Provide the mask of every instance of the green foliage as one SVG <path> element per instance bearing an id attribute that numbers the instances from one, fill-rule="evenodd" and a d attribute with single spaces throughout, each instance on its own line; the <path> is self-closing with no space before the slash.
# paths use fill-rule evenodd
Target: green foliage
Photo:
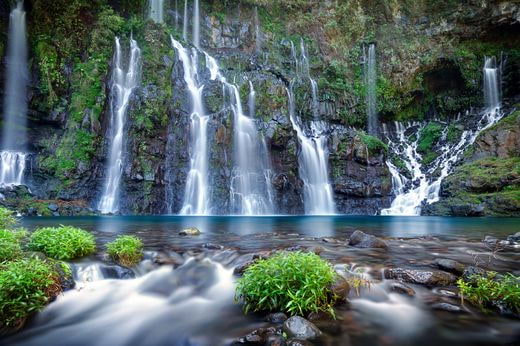
<path id="1" fill-rule="evenodd" d="M 293 315 L 304 315 L 309 312 L 325 311 L 334 315 L 332 294 L 330 287 L 337 275 L 331 265 L 314 253 L 291 252 L 277 254 L 265 260 L 260 260 L 248 268 L 238 283 L 236 291 L 236 298 L 244 300 L 244 308 L 246 312 L 253 311 L 283 311 Z"/>
<path id="2" fill-rule="evenodd" d="M 83 230 L 69 226 L 61 226 L 57 228 L 48 227 L 38 229 L 31 235 L 28 247 L 34 251 L 41 251 L 51 258 L 64 260 L 77 258 L 91 254 L 95 251 L 95 243 L 93 235 Z"/>
<path id="3" fill-rule="evenodd" d="M 433 146 L 437 143 L 440 138 L 442 134 L 442 127 L 440 123 L 431 122 L 422 129 L 420 135 L 417 147 L 418 152 L 423 153 L 423 154 L 428 153 L 433 150 Z"/>
<path id="4" fill-rule="evenodd" d="M 361 140 L 366 146 L 369 152 L 369 153 L 374 154 L 388 151 L 388 145 L 383 142 L 378 138 L 367 134 L 361 131 L 360 136 Z"/>
<path id="5" fill-rule="evenodd" d="M 504 276 L 499 277 L 493 272 L 486 276 L 475 275 L 469 278 L 468 283 L 461 278 L 457 282 L 461 297 L 476 305 L 482 309 L 490 308 L 494 304 L 499 303 L 503 304 L 513 312 L 517 314 L 520 313 L 520 278 L 510 273 L 505 274 Z"/>
<path id="6" fill-rule="evenodd" d="M 142 241 L 138 238 L 134 236 L 119 236 L 115 241 L 111 242 L 106 245 L 109 256 L 115 261 L 122 265 L 129 267 L 133 267 L 142 259 L 143 255 L 143 245 Z"/>
<path id="7" fill-rule="evenodd" d="M 0 264 L 0 326 L 17 327 L 21 326 L 26 318 L 31 314 L 40 310 L 54 297 L 62 290 L 59 284 L 59 278 L 52 265 L 37 259 L 23 259 L 15 261 Z"/>
<path id="8" fill-rule="evenodd" d="M 0 262 L 8 261 L 12 260 L 21 256 L 22 250 L 20 245 L 20 241 L 27 233 L 23 230 L 12 230 L 0 229 Z"/>
<path id="9" fill-rule="evenodd" d="M 14 226 L 17 222 L 17 221 L 12 211 L 2 207 L 0 207 L 0 229 L 8 229 Z"/>
<path id="10" fill-rule="evenodd" d="M 451 124 L 450 124 L 448 128 L 447 134 L 446 139 L 447 137 L 448 142 L 452 143 L 459 142 L 461 138 L 462 132 L 463 131 L 456 126 L 457 125 Z"/>

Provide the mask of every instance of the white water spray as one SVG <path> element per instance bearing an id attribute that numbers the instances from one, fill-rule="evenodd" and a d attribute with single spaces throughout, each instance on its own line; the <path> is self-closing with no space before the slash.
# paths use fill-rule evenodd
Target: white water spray
<path id="1" fill-rule="evenodd" d="M 186 43 L 188 39 L 187 35 L 188 27 L 188 2 L 189 1 L 185 0 L 184 5 L 183 25 L 183 39 Z"/>
<path id="2" fill-rule="evenodd" d="M 203 105 L 202 96 L 203 85 L 199 85 L 197 77 L 198 55 L 197 50 L 193 49 L 190 56 L 188 49 L 184 48 L 180 43 L 171 37 L 172 44 L 179 54 L 179 58 L 182 63 L 184 72 L 184 80 L 188 88 L 192 100 L 191 127 L 190 170 L 187 177 L 183 206 L 180 212 L 183 215 L 210 215 L 210 209 L 208 179 L 208 150 L 207 129 L 209 118 L 205 113 Z"/>
<path id="3" fill-rule="evenodd" d="M 163 23 L 164 21 L 164 0 L 149 0 L 150 6 L 150 11 L 149 15 L 152 20 L 156 23 Z"/>
<path id="4" fill-rule="evenodd" d="M 486 58 L 483 71 L 484 75 L 484 92 L 485 108 L 480 119 L 473 130 L 467 130 L 463 132 L 459 141 L 453 144 L 447 143 L 440 150 L 439 156 L 425 169 L 421 166 L 422 157 L 417 151 L 417 145 L 418 139 L 412 140 L 404 134 L 411 127 L 419 128 L 415 133 L 419 133 L 425 125 L 415 123 L 406 127 L 399 123 L 395 123 L 395 140 L 389 139 L 389 147 L 397 156 L 403 160 L 412 177 L 411 181 L 401 174 L 397 168 L 390 162 L 386 162 L 393 177 L 393 189 L 396 196 L 390 208 L 381 210 L 381 215 L 420 215 L 422 203 L 430 204 L 438 201 L 442 181 L 451 173 L 453 168 L 463 155 L 465 149 L 473 143 L 481 132 L 497 123 L 504 116 L 500 109 L 500 84 L 501 68 L 494 58 Z M 448 128 L 444 128 L 443 137 L 445 137 Z M 412 187 L 406 186 L 414 184 Z"/>
<path id="5" fill-rule="evenodd" d="M 193 44 L 196 48 L 200 48 L 200 13 L 199 0 L 194 0 L 193 19 Z"/>
<path id="6" fill-rule="evenodd" d="M 123 169 L 123 155 L 124 131 L 126 120 L 126 115 L 131 96 L 134 90 L 138 86 L 140 71 L 140 57 L 141 53 L 136 41 L 132 39 L 130 43 L 130 55 L 128 63 L 127 71 L 124 70 L 122 53 L 119 38 L 115 38 L 115 46 L 114 65 L 112 74 L 111 99 L 110 140 L 110 152 L 108 161 L 107 178 L 103 194 L 99 203 L 98 208 L 103 214 L 114 213 L 118 211 L 120 183 Z"/>
<path id="7" fill-rule="evenodd" d="M 24 152 L 27 138 L 26 134 L 27 96 L 28 73 L 27 58 L 26 14 L 23 8 L 23 2 L 20 0 L 10 14 L 8 46 L 8 52 L 6 58 L 6 75 L 4 103 L 4 125 L 2 135 L 2 148 L 0 166 L 0 186 L 13 185 L 21 185 L 23 182 L 23 178 L 26 165 L 27 154 Z"/>
<path id="8" fill-rule="evenodd" d="M 365 82 L 367 90 L 366 95 L 367 119 L 367 126 L 368 134 L 375 136 L 379 134 L 378 127 L 379 129 L 378 123 L 379 124 L 377 111 L 376 106 L 376 57 L 375 46 L 374 44 L 370 44 L 367 49 L 365 46 L 364 53 L 364 61 L 365 63 L 364 68 Z"/>

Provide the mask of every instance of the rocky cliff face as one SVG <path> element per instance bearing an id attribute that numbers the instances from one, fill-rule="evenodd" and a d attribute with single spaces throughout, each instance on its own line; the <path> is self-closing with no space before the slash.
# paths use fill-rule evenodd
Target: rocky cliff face
<path id="1" fill-rule="evenodd" d="M 434 117 L 447 120 L 471 106 L 480 106 L 480 79 L 483 56 L 504 51 L 509 60 L 504 79 L 505 102 L 520 93 L 519 78 L 520 55 L 518 51 L 519 5 L 506 1 L 471 2 L 463 5 L 445 1 L 394 2 L 332 1 L 292 1 L 282 4 L 272 1 L 247 0 L 222 2 L 202 1 L 201 46 L 218 60 L 224 74 L 238 86 L 245 106 L 250 80 L 257 91 L 257 126 L 265 138 L 272 163 L 276 210 L 283 214 L 303 213 L 303 185 L 298 172 L 299 143 L 288 117 L 287 88 L 291 80 L 298 80 L 290 43 L 298 48 L 302 38 L 308 50 L 311 74 L 319 83 L 319 116 L 329 124 L 329 167 L 338 213 L 373 214 L 390 205 L 392 198 L 392 182 L 386 163 L 388 155 L 385 143 L 365 134 L 365 89 L 362 48 L 369 42 L 376 42 L 378 55 L 378 110 L 383 121 L 428 119 Z M 103 186 L 108 145 L 106 139 L 109 116 L 107 100 L 113 40 L 115 34 L 127 39 L 132 33 L 143 51 L 142 82 L 132 99 L 126 132 L 121 212 L 127 214 L 176 213 L 181 209 L 190 156 L 189 116 L 191 107 L 182 76 L 182 66 L 170 44 L 169 34 L 181 39 L 182 26 L 181 9 L 169 8 L 166 25 L 155 24 L 145 19 L 147 3 L 139 0 L 86 2 L 82 0 L 67 1 L 33 0 L 27 3 L 31 49 L 30 136 L 32 159 L 27 181 L 33 196 L 12 192 L 4 203 L 14 206 L 23 204 L 23 212 L 45 214 L 62 212 L 46 208 L 50 204 L 62 206 L 75 202 L 85 212 L 96 207 Z M 233 117 L 219 83 L 210 80 L 208 71 L 200 71 L 200 78 L 204 80 L 205 107 L 210 116 L 209 130 L 211 203 L 218 214 L 230 213 L 229 189 L 233 166 Z M 477 141 L 474 156 L 495 150 L 503 156 L 517 138 L 512 134 L 488 132 L 485 139 Z M 297 116 L 306 121 L 313 118 L 310 83 L 302 81 L 295 86 Z M 0 7 L 3 39 L 6 35 L 9 8 Z M 54 26 L 52 18 L 60 19 Z"/>

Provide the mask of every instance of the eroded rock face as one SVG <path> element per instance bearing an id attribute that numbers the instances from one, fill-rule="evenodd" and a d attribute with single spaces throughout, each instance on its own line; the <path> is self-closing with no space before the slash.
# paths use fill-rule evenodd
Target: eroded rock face
<path id="1" fill-rule="evenodd" d="M 392 279 L 405 282 L 424 285 L 432 287 L 435 286 L 447 286 L 455 283 L 456 277 L 452 274 L 443 271 L 437 270 L 418 270 L 414 269 L 394 268 L 389 268 L 384 271 L 385 278 Z"/>

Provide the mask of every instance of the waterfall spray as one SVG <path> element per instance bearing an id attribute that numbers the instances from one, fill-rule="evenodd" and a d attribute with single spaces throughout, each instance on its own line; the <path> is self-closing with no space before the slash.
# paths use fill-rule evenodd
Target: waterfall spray
<path id="1" fill-rule="evenodd" d="M 200 13 L 199 0 L 194 0 L 193 19 L 193 44 L 196 48 L 200 48 Z"/>
<path id="2" fill-rule="evenodd" d="M 150 18 L 156 23 L 163 23 L 164 19 L 163 17 L 164 5 L 164 0 L 149 0 L 150 4 Z"/>
<path id="3" fill-rule="evenodd" d="M 364 68 L 365 82 L 367 90 L 366 93 L 367 121 L 367 129 L 369 135 L 378 136 L 379 132 L 379 123 L 377 111 L 376 106 L 377 106 L 376 99 L 376 58 L 375 45 L 371 43 L 368 48 L 364 47 L 364 61 L 365 63 Z"/>
<path id="4" fill-rule="evenodd" d="M 126 119 L 126 115 L 131 96 L 139 81 L 140 69 L 140 55 L 141 53 L 136 41 L 132 39 L 130 43 L 130 55 L 126 73 L 124 70 L 122 52 L 119 38 L 116 37 L 115 44 L 114 65 L 112 75 L 111 96 L 110 143 L 110 153 L 108 159 L 107 177 L 103 194 L 99 203 L 98 208 L 103 214 L 114 213 L 119 210 L 119 195 L 120 185 L 123 169 L 123 158 L 124 134 Z"/>
<path id="5" fill-rule="evenodd" d="M 187 35 L 188 27 L 188 2 L 189 1 L 185 0 L 184 5 L 183 25 L 183 39 L 186 43 L 188 39 Z"/>

